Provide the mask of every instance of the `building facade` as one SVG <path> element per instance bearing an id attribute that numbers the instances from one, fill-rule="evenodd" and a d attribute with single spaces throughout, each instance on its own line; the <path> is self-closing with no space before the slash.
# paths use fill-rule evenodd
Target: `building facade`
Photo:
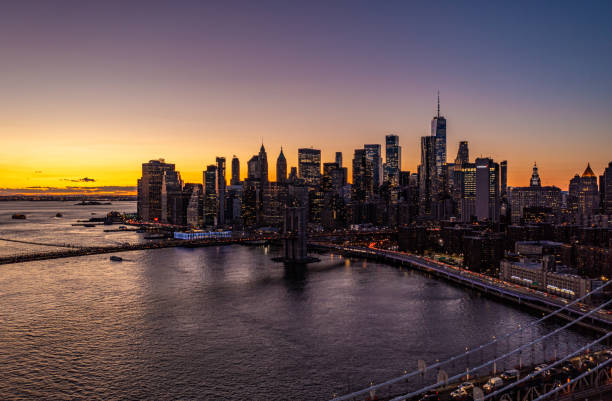
<path id="1" fill-rule="evenodd" d="M 321 176 L 321 151 L 317 149 L 301 148 L 298 151 L 298 174 L 299 178 L 303 179 L 307 185 L 312 186 L 319 185 Z"/>

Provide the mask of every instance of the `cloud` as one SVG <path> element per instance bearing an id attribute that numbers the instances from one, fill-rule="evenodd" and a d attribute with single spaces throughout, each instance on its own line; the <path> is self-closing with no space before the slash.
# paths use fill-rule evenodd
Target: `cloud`
<path id="1" fill-rule="evenodd" d="M 82 177 L 84 178 L 72 179 L 68 179 L 66 178 L 62 179 L 63 181 L 76 182 L 95 182 L 96 180 L 92 178 L 86 177 Z"/>
<path id="2" fill-rule="evenodd" d="M 29 187 L 21 188 L 0 188 L 0 196 L 17 195 L 70 195 L 74 194 L 95 195 L 134 195 L 136 192 L 136 186 L 103 186 L 81 187 L 77 186 L 57 187 L 33 186 Z"/>

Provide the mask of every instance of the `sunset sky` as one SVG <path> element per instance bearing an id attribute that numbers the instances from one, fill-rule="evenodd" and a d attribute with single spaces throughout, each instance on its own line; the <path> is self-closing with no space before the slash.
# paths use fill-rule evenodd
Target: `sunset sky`
<path id="1" fill-rule="evenodd" d="M 0 133 L 0 192 L 26 187 L 91 187 L 115 190 L 135 186 L 142 162 L 163 157 L 177 166 L 186 182 L 202 182 L 202 170 L 218 156 L 239 156 L 244 175 L 248 158 L 257 152 L 263 138 L 272 174 L 281 145 L 290 166 L 296 166 L 298 147 L 322 148 L 323 161 L 332 161 L 335 151 L 342 151 L 348 168 L 355 148 L 367 143 L 384 143 L 384 136 L 392 132 L 400 136 L 403 170 L 415 171 L 420 158 L 419 137 L 429 134 L 429 124 L 435 110 L 436 92 L 440 89 L 442 114 L 448 118 L 448 161 L 455 159 L 458 141 L 469 140 L 470 157 L 491 156 L 497 161 L 509 160 L 509 185 L 528 185 L 532 164 L 537 160 L 543 185 L 556 185 L 566 190 L 570 177 L 583 171 L 588 161 L 598 176 L 612 158 L 612 2 L 415 2 L 403 1 L 367 2 L 177 1 L 13 1 L 0 5 Z"/>

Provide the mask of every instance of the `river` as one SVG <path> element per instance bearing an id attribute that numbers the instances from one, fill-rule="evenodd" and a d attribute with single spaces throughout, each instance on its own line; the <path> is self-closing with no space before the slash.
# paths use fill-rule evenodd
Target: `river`
<path id="1" fill-rule="evenodd" d="M 206 399 L 215 400 L 322 399 L 402 374 L 405 369 L 414 370 L 420 358 L 430 363 L 475 346 L 539 317 L 411 270 L 329 254 L 319 255 L 321 262 L 309 266 L 306 271 L 289 270 L 269 259 L 278 253 L 278 248 L 232 246 L 191 249 L 173 248 L 121 253 L 124 262 L 112 262 L 106 254 L 0 266 L 0 393 L 2 399 Z M 569 345 L 585 342 L 589 335 L 572 331 L 554 340 Z M 530 335 L 537 336 L 558 324 L 537 324 Z M 14 237 L 17 230 L 14 225 L 5 225 Z M 514 337 L 506 347 L 519 343 Z"/>

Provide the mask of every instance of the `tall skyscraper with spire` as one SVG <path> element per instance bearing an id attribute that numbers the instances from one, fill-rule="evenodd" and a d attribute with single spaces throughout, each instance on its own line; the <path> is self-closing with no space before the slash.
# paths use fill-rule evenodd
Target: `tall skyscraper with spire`
<path id="1" fill-rule="evenodd" d="M 282 146 L 280 152 L 280 153 L 277 159 L 276 166 L 276 173 L 277 179 L 276 181 L 280 183 L 285 183 L 287 180 L 287 164 L 285 156 L 284 157 Z"/>
<path id="2" fill-rule="evenodd" d="M 441 116 L 440 111 L 440 102 L 439 93 L 438 91 L 437 114 L 432 120 L 431 125 L 431 136 L 436 137 L 435 144 L 436 168 L 438 178 L 441 177 L 443 173 L 443 168 L 446 161 L 446 125 L 447 125 L 445 117 Z"/>

